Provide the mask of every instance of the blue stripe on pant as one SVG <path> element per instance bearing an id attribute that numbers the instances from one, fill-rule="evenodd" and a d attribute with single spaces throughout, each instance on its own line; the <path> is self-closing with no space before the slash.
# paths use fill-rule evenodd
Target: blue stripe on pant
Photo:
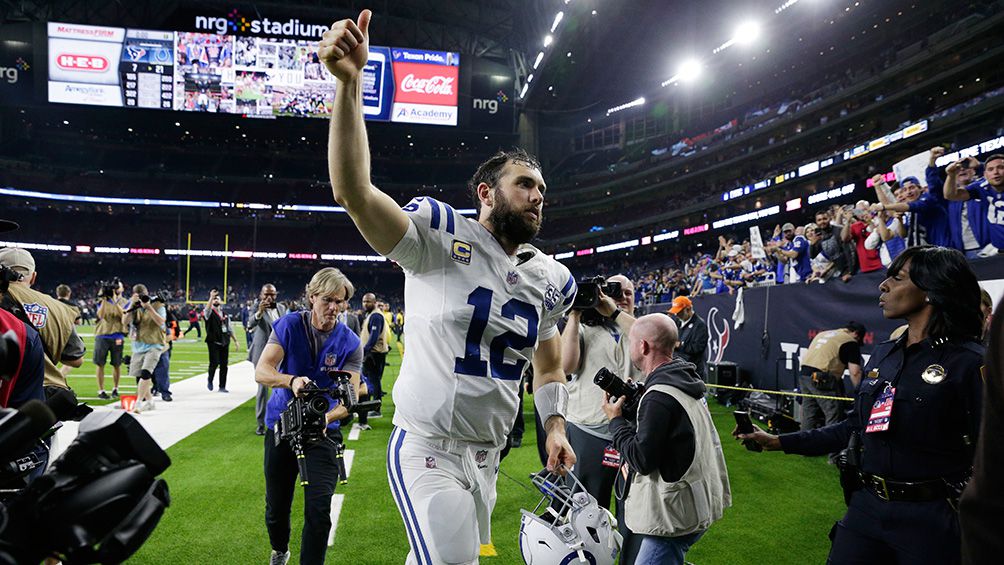
<path id="1" fill-rule="evenodd" d="M 432 564 L 428 548 L 420 530 L 417 518 L 412 504 L 405 487 L 400 461 L 400 452 L 405 436 L 405 431 L 399 428 L 394 428 L 388 446 L 388 475 L 392 491 L 396 503 L 404 521 L 412 550 L 419 564 L 425 563 Z"/>

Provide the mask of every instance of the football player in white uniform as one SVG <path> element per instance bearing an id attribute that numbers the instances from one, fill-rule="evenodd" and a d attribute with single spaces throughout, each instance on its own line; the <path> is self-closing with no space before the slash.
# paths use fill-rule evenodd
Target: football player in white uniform
<path id="1" fill-rule="evenodd" d="M 547 432 L 548 469 L 562 472 L 576 461 L 565 435 L 564 409 L 567 401 L 557 322 L 573 301 L 576 287 L 568 269 L 526 243 L 539 231 L 545 186 L 537 160 L 520 150 L 498 154 L 481 165 L 470 182 L 479 209 L 478 220 L 466 219 L 449 206 L 429 198 L 415 198 L 403 208 L 370 183 L 370 157 L 361 101 L 362 70 L 368 58 L 370 11 L 364 9 L 356 23 L 350 19 L 336 22 L 319 43 L 319 58 L 338 80 L 329 135 L 329 169 L 335 200 L 344 207 L 373 250 L 399 263 L 406 273 L 405 302 L 409 315 L 406 354 L 393 391 L 395 428 L 388 446 L 388 474 L 391 490 L 403 518 L 411 548 L 407 563 L 477 563 L 480 545 L 490 542 L 490 516 L 494 503 L 500 451 L 517 413 L 520 376 L 532 360 L 534 371 L 534 400 Z"/>

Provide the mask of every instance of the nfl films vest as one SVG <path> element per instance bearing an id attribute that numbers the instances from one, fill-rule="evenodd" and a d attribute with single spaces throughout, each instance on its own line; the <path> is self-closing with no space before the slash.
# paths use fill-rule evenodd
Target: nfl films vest
<path id="1" fill-rule="evenodd" d="M 103 300 L 103 304 L 100 307 L 100 313 L 95 331 L 96 336 L 116 334 L 125 334 L 126 330 L 123 320 L 124 312 L 120 304 L 113 301 Z"/>
<path id="2" fill-rule="evenodd" d="M 695 454 L 691 465 L 679 481 L 671 483 L 663 482 L 658 469 L 647 475 L 634 473 L 625 505 L 625 523 L 633 533 L 665 537 L 676 537 L 708 529 L 711 524 L 722 517 L 724 508 L 731 506 L 731 494 L 728 474 L 718 434 L 704 400 L 696 399 L 670 385 L 658 384 L 647 388 L 640 402 L 653 390 L 673 396 L 684 409 L 695 431 Z"/>
<path id="3" fill-rule="evenodd" d="M 165 332 L 161 327 L 145 309 L 141 308 L 134 313 L 135 324 L 137 329 L 136 340 L 143 343 L 164 346 L 167 344 Z"/>
<path id="4" fill-rule="evenodd" d="M 602 410 L 604 391 L 592 381 L 598 370 L 604 367 L 623 379 L 631 378 L 637 382 L 644 379 L 644 375 L 631 365 L 627 335 L 620 333 L 619 327 L 615 327 L 617 338 L 611 331 L 611 327 L 604 325 L 591 326 L 580 323 L 579 328 L 582 346 L 580 354 L 580 367 L 574 379 L 568 383 L 569 400 L 565 419 L 573 424 L 590 425 L 606 424 L 608 420 Z"/>
<path id="5" fill-rule="evenodd" d="M 312 342 L 313 338 L 309 335 L 310 311 L 286 314 L 273 324 L 273 330 L 284 351 L 283 359 L 278 368 L 279 372 L 283 374 L 308 377 L 322 388 L 329 387 L 334 383 L 326 371 L 332 370 L 340 370 L 360 345 L 360 339 L 345 324 L 337 324 L 318 352 L 313 351 Z M 292 391 L 287 388 L 273 388 L 271 397 L 266 407 L 266 426 L 271 428 L 279 418 L 279 414 L 286 410 L 288 402 L 292 399 Z M 330 429 L 339 429 L 339 422 L 335 421 L 326 426 Z M 329 398 L 329 412 L 336 406 L 335 401 Z"/>
<path id="6" fill-rule="evenodd" d="M 855 337 L 845 330 L 839 329 L 821 332 L 813 339 L 802 362 L 803 366 L 811 367 L 839 377 L 844 371 L 847 365 L 839 360 L 839 348 L 847 342 L 855 341 Z"/>
<path id="7" fill-rule="evenodd" d="M 384 330 L 377 339 L 372 350 L 374 352 L 381 353 L 385 353 L 389 351 L 389 347 L 387 341 L 388 325 L 385 318 L 384 326 Z M 362 331 L 361 340 L 364 345 L 369 342 L 369 323 L 372 316 L 377 316 L 384 317 L 382 313 L 375 309 L 374 311 L 367 315 L 361 330 Z"/>
<path id="8" fill-rule="evenodd" d="M 67 389 L 70 388 L 65 378 L 56 366 L 61 358 L 63 349 L 73 332 L 75 319 L 79 316 L 79 309 L 65 304 L 50 296 L 20 284 L 10 284 L 8 292 L 20 305 L 39 334 L 44 346 L 45 354 L 44 364 L 45 368 L 44 385 Z"/>

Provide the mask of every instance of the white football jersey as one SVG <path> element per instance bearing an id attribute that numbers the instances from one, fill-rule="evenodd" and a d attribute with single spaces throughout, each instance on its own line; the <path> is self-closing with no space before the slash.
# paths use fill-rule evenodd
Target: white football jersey
<path id="1" fill-rule="evenodd" d="M 403 208 L 411 219 L 406 235 L 387 256 L 405 269 L 405 306 L 408 317 L 404 360 L 392 393 L 396 408 L 393 424 L 417 435 L 501 446 L 515 420 L 519 397 L 518 382 L 531 360 L 539 340 L 552 339 L 558 332 L 556 325 L 575 297 L 576 285 L 568 269 L 531 245 L 523 245 L 510 257 L 486 227 L 457 213 L 452 207 L 428 197 L 418 197 Z"/>

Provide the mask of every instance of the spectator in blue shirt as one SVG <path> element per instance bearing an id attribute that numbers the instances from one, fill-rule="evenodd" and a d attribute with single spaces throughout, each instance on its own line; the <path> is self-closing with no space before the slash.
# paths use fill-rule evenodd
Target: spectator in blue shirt
<path id="1" fill-rule="evenodd" d="M 960 171 L 965 166 L 965 159 L 957 161 L 946 168 L 946 178 L 944 184 L 944 192 L 946 199 L 954 201 L 963 201 L 970 200 L 983 202 L 985 206 L 985 213 L 983 217 L 984 225 L 987 230 L 991 246 L 998 249 L 1004 247 L 1004 154 L 994 154 L 987 158 L 984 165 L 984 178 L 976 180 L 963 188 L 957 186 L 957 178 Z"/>
<path id="2" fill-rule="evenodd" d="M 986 211 L 982 200 L 960 201 L 945 200 L 944 189 L 944 177 L 941 171 L 936 165 L 936 160 L 945 154 L 945 149 L 939 145 L 931 149 L 929 163 L 925 175 L 930 193 L 941 199 L 946 204 L 949 234 L 949 246 L 965 253 L 968 259 L 978 257 L 978 252 L 990 242 L 984 219 Z M 977 169 L 980 163 L 974 158 L 967 158 L 956 176 L 956 188 L 963 188 L 977 179 Z"/>

